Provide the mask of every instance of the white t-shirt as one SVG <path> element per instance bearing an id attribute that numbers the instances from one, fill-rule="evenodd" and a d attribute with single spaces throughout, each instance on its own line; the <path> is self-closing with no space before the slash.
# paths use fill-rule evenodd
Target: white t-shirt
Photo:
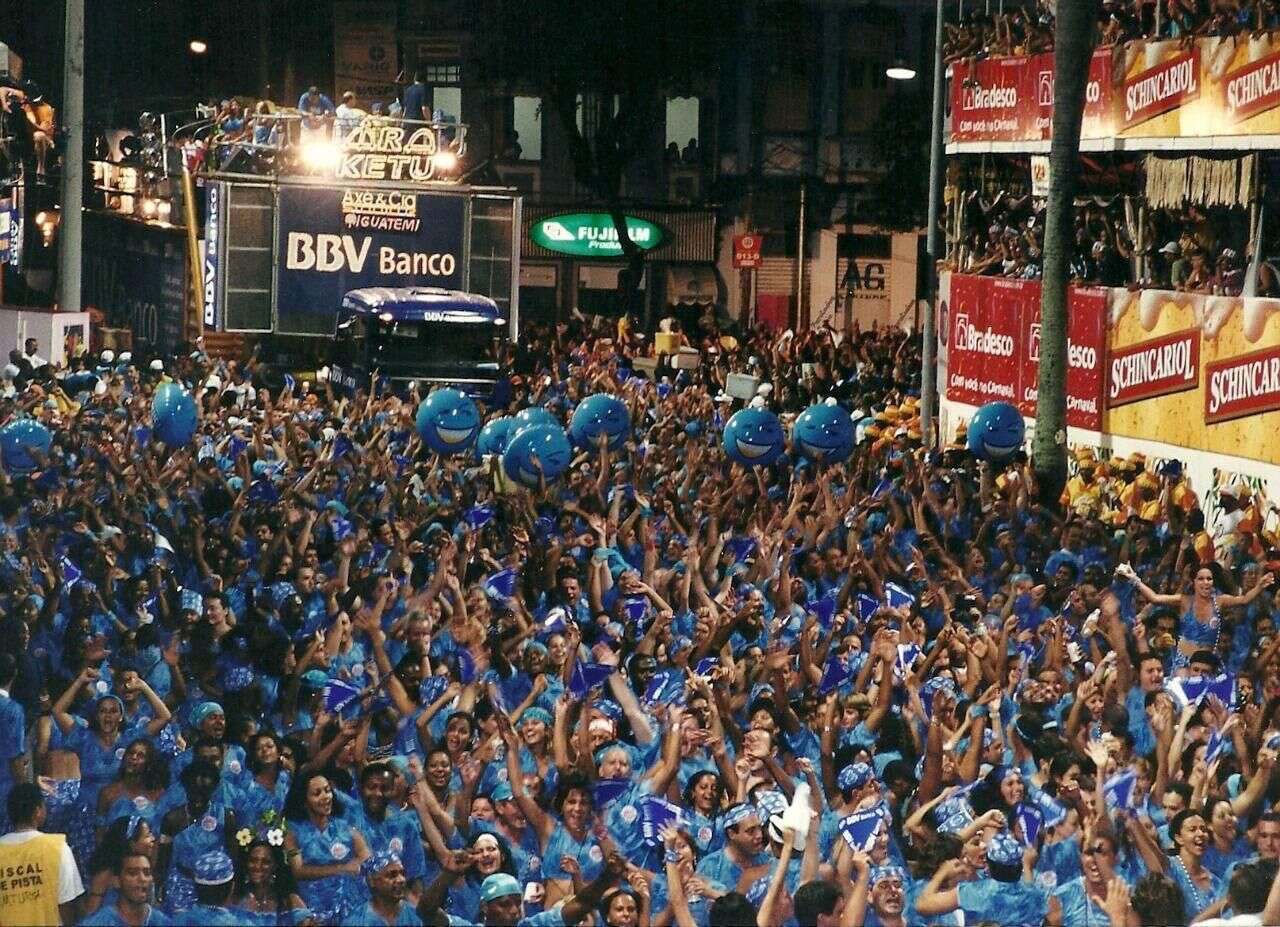
<path id="1" fill-rule="evenodd" d="M 65 904 L 84 894 L 84 886 L 73 853 L 65 840 L 61 846 L 61 853 L 58 882 L 58 904 Z M 14 832 L 0 836 L 0 845 L 15 845 L 23 843 L 41 834 L 39 831 L 29 830 L 28 831 Z"/>

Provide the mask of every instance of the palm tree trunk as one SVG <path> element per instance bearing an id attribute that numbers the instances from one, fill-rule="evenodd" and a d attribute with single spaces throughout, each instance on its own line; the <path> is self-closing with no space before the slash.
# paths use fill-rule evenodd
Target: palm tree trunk
<path id="1" fill-rule="evenodd" d="M 1067 281 L 1074 236 L 1073 202 L 1079 153 L 1079 145 L 1089 66 L 1100 4 L 1098 0 L 1058 0 L 1056 11 L 1052 132 L 1050 151 L 1050 181 L 1045 230 L 1037 417 L 1033 445 L 1033 461 L 1042 504 L 1055 505 L 1067 476 L 1066 430 Z"/>

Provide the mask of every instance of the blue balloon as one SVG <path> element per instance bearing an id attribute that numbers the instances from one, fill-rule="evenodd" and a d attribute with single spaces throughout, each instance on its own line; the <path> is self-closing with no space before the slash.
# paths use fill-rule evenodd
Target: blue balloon
<path id="1" fill-rule="evenodd" d="M 1007 402 L 993 402 L 980 406 L 968 424 L 967 436 L 968 448 L 975 457 L 995 462 L 1006 461 L 1023 448 L 1025 437 L 1025 422 L 1017 408 Z"/>
<path id="2" fill-rule="evenodd" d="M 423 441 L 434 451 L 445 455 L 463 453 L 469 449 L 479 433 L 481 422 L 479 410 L 474 401 L 464 393 L 454 388 L 445 387 L 434 390 L 420 403 L 416 417 L 416 428 Z"/>
<path id="3" fill-rule="evenodd" d="M 723 448 L 731 460 L 747 466 L 765 466 L 774 462 L 785 451 L 785 436 L 780 422 L 776 415 L 767 409 L 747 408 L 736 412 L 725 425 L 723 437 Z"/>
<path id="4" fill-rule="evenodd" d="M 491 420 L 482 427 L 476 440 L 476 453 L 478 457 L 495 454 L 500 455 L 505 449 L 517 426 L 513 417 L 507 416 L 502 416 Z"/>
<path id="5" fill-rule="evenodd" d="M 531 458 L 535 454 L 541 466 L 543 475 L 548 483 L 558 478 L 567 471 L 572 461 L 573 451 L 566 434 L 559 425 L 532 425 L 516 432 L 510 440 L 502 456 L 503 467 L 508 477 L 530 488 L 537 488 L 539 484 L 538 473 Z"/>
<path id="6" fill-rule="evenodd" d="M 583 449 L 597 448 L 600 435 L 606 435 L 610 450 L 619 450 L 624 446 L 630 433 L 631 424 L 628 409 L 621 400 L 609 394 L 595 394 L 584 399 L 576 408 L 571 418 L 568 433 L 574 444 Z"/>
<path id="7" fill-rule="evenodd" d="M 38 450 L 42 456 L 47 456 L 51 446 L 52 434 L 45 425 L 33 419 L 24 418 L 9 422 L 0 432 L 0 450 L 5 468 L 10 472 L 16 474 L 27 474 L 38 468 L 39 464 L 35 457 L 30 453 L 30 449 Z"/>
<path id="8" fill-rule="evenodd" d="M 197 428 L 197 410 L 194 400 L 189 393 L 178 384 L 173 382 L 165 382 L 157 389 L 152 406 L 152 420 L 154 435 L 171 448 L 181 447 L 189 443 Z"/>
<path id="9" fill-rule="evenodd" d="M 527 427 L 538 425 L 550 425 L 558 427 L 562 427 L 561 423 L 553 413 L 541 406 L 531 406 L 520 411 L 514 416 L 515 426 L 512 436 Z"/>
<path id="10" fill-rule="evenodd" d="M 845 460 L 852 452 L 854 443 L 854 424 L 849 413 L 837 404 L 824 402 L 810 406 L 795 421 L 792 432 L 793 442 L 804 456 L 816 462 L 835 463 Z"/>

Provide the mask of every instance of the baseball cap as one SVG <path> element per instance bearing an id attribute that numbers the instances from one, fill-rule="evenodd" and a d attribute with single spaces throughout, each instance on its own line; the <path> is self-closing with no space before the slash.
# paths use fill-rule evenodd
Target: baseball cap
<path id="1" fill-rule="evenodd" d="M 520 884 L 511 874 L 500 872 L 488 876 L 482 884 L 480 890 L 481 902 L 486 903 L 506 896 L 523 894 Z"/>
<path id="2" fill-rule="evenodd" d="M 490 795 L 491 801 L 496 802 L 509 800 L 513 800 L 513 792 L 509 783 L 505 782 L 500 782 L 495 786 Z"/>
<path id="3" fill-rule="evenodd" d="M 1181 247 L 1177 241 L 1170 241 L 1159 249 L 1159 253 L 1165 254 L 1176 255 L 1181 253 Z"/>

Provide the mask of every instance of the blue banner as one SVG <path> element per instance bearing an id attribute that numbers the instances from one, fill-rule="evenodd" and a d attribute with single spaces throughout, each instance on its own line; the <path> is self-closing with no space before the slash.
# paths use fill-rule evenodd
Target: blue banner
<path id="1" fill-rule="evenodd" d="M 332 319 L 346 291 L 373 286 L 437 286 L 461 290 L 464 284 L 466 203 L 464 196 L 406 191 L 282 186 L 279 191 L 277 313 L 281 329 L 332 332 Z"/>

